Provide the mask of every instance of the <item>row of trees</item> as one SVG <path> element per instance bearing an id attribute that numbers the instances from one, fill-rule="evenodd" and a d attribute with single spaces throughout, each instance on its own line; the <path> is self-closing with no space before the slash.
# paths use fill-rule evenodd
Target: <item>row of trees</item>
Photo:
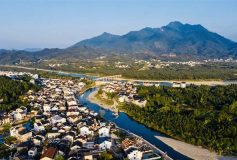
<path id="1" fill-rule="evenodd" d="M 213 87 L 205 86 L 191 86 L 184 89 L 179 88 L 163 87 L 155 88 L 157 87 L 139 87 L 138 92 L 139 96 L 148 100 L 147 106 L 145 108 L 141 108 L 132 104 L 124 104 L 119 107 L 136 120 L 156 130 L 160 131 L 178 139 L 183 140 L 189 143 L 202 146 L 218 152 L 221 154 L 231 154 L 233 155 L 237 153 L 237 85 L 230 85 L 228 86 L 217 86 Z"/>

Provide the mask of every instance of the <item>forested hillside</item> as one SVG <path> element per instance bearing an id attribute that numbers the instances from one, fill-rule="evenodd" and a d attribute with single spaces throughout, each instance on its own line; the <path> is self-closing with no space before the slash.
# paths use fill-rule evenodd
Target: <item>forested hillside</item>
<path id="1" fill-rule="evenodd" d="M 1 99 L 0 106 L 0 110 L 7 110 L 7 111 L 18 106 L 23 105 L 24 105 L 24 101 L 23 103 L 21 96 L 23 95 L 31 89 L 32 90 L 37 90 L 37 86 L 34 85 L 30 83 L 27 79 L 27 77 L 22 77 L 23 80 L 13 80 L 7 77 L 1 76 L 0 77 L 0 101 Z"/>
<path id="2" fill-rule="evenodd" d="M 216 151 L 221 154 L 236 155 L 237 151 L 237 85 L 231 85 L 227 86 L 217 86 L 213 87 L 205 86 L 191 86 L 184 89 L 179 88 L 163 87 L 158 88 L 154 87 L 142 87 L 138 89 L 139 96 L 143 97 L 148 100 L 147 106 L 144 108 L 132 105 L 122 105 L 121 108 L 123 110 L 136 120 L 156 130 L 158 130 L 171 136 L 189 143 L 202 146 Z"/>

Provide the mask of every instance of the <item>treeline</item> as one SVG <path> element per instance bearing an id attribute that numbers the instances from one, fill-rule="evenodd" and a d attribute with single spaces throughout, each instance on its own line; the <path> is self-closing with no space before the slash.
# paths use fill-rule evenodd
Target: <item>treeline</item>
<path id="1" fill-rule="evenodd" d="M 143 108 L 130 104 L 125 104 L 120 106 L 126 113 L 136 120 L 148 126 L 149 127 L 162 132 L 173 137 L 195 145 L 200 145 L 206 148 L 216 151 L 221 154 L 236 155 L 237 151 L 237 85 L 221 86 L 210 87 L 208 86 L 195 86 L 193 85 L 184 89 L 179 88 L 163 87 L 155 88 L 157 87 L 141 87 L 137 90 L 140 96 L 148 100 L 147 106 Z"/>
<path id="2" fill-rule="evenodd" d="M 173 64 L 168 67 L 156 69 L 157 68 L 150 68 L 143 70 L 141 69 L 143 65 L 138 65 L 131 62 L 126 63 L 131 65 L 130 68 L 125 69 L 117 68 L 112 64 L 106 65 L 96 64 L 92 65 L 86 64 L 84 69 L 80 69 L 79 67 L 72 66 L 70 65 L 66 67 L 57 68 L 60 70 L 70 71 L 78 73 L 91 74 L 104 76 L 107 75 L 117 75 L 121 74 L 122 76 L 126 78 L 139 79 L 162 80 L 218 80 L 236 80 L 237 78 L 237 65 L 235 64 L 228 64 L 224 63 L 216 64 L 208 64 L 197 66 L 192 67 L 185 65 L 177 65 Z"/>
<path id="3" fill-rule="evenodd" d="M 8 111 L 11 110 L 11 109 L 21 105 L 25 105 L 25 103 L 22 98 L 21 96 L 23 95 L 30 90 L 37 90 L 39 89 L 38 86 L 37 86 L 33 84 L 28 81 L 30 79 L 26 76 L 25 78 L 25 76 L 21 77 L 21 80 L 13 80 L 9 78 L 4 76 L 0 76 L 0 101 L 1 99 L 0 106 L 0 110 L 4 110 Z"/>

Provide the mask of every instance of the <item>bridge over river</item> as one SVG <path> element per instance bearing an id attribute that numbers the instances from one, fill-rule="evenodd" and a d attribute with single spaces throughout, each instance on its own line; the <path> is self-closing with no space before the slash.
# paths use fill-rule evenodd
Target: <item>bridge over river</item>
<path id="1" fill-rule="evenodd" d="M 173 86 L 173 83 L 181 83 L 185 82 L 188 85 L 192 84 L 197 85 L 207 85 L 211 86 L 222 85 L 237 84 L 237 81 L 235 80 L 231 81 L 215 80 L 199 80 L 195 81 L 189 80 L 176 80 L 178 81 L 172 80 L 174 81 L 168 80 L 151 80 L 133 79 L 123 78 L 122 75 L 114 75 L 110 76 L 98 77 L 94 79 L 96 81 L 96 85 L 100 85 L 112 82 L 131 82 L 142 85 L 148 85 L 146 86 L 153 85 L 169 86 Z"/>

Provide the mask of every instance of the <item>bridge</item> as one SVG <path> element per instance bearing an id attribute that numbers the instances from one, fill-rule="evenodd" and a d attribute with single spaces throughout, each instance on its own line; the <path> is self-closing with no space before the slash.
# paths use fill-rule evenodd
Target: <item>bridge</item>
<path id="1" fill-rule="evenodd" d="M 141 80 L 127 79 L 122 77 L 122 75 L 113 75 L 111 76 L 99 77 L 95 79 L 95 82 L 97 86 L 103 85 L 109 83 L 113 81 L 122 82 L 132 82 L 137 84 L 146 85 L 144 86 L 154 85 L 159 83 L 163 81 L 159 81 L 145 80 Z"/>
<path id="2" fill-rule="evenodd" d="M 111 76 L 99 77 L 96 79 L 95 80 L 95 84 L 98 86 L 103 85 L 112 81 L 117 81 L 120 77 L 121 79 L 122 75 L 113 75 Z"/>
<path id="3" fill-rule="evenodd" d="M 111 75 L 113 76 L 100 77 L 95 80 L 98 81 L 110 81 L 117 80 L 117 78 L 121 78 L 123 76 L 121 75 Z"/>

